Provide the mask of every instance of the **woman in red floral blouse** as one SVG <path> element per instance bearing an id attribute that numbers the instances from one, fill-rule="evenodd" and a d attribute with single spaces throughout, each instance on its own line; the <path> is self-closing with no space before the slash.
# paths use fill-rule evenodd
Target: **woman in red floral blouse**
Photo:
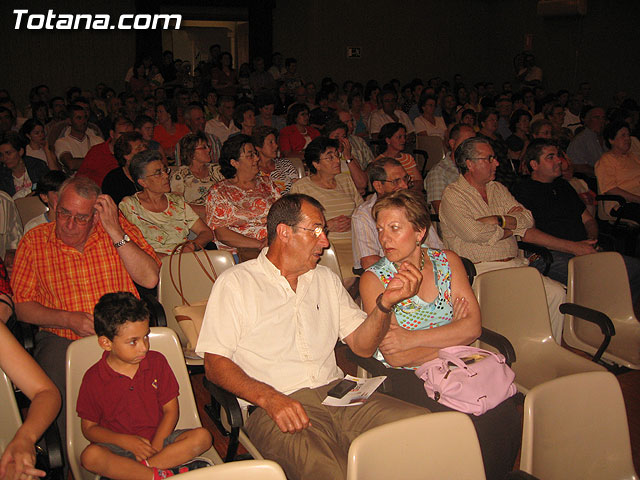
<path id="1" fill-rule="evenodd" d="M 240 134 L 227 139 L 222 148 L 219 163 L 225 179 L 213 185 L 209 191 L 206 207 L 206 222 L 215 233 L 217 246 L 236 253 L 237 248 L 262 249 L 267 243 L 266 220 L 267 214 L 271 206 L 282 194 L 268 176 L 259 175 L 258 161 L 259 157 L 254 148 L 251 137 Z"/>

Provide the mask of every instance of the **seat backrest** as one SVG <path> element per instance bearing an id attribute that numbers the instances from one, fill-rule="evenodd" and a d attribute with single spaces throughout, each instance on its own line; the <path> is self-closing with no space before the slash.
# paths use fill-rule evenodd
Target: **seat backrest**
<path id="1" fill-rule="evenodd" d="M 573 479 L 589 480 L 604 479 L 638 479 L 633 466 L 625 405 L 618 381 L 610 372 L 589 372 L 561 377 L 537 386 L 529 391 L 525 399 L 524 410 L 523 438 L 520 469 L 544 480 Z"/>
<path id="2" fill-rule="evenodd" d="M 577 256 L 570 259 L 568 267 L 567 301 L 598 310 L 613 318 L 629 318 L 634 316 L 631 296 L 625 264 L 620 254 L 616 252 L 601 252 L 596 254 Z"/>
<path id="3" fill-rule="evenodd" d="M 89 443 L 82 433 L 81 428 L 81 422 L 76 412 L 77 397 L 85 372 L 100 359 L 103 351 L 98 344 L 97 336 L 93 335 L 72 342 L 67 349 L 66 360 L 66 382 L 67 448 L 70 467 L 76 480 L 93 479 L 95 476 L 80 466 L 80 454 Z M 152 327 L 150 335 L 150 349 L 161 352 L 166 358 L 179 384 L 180 393 L 178 397 L 180 416 L 176 428 L 194 428 L 202 426 L 200 420 L 181 346 L 174 331 L 165 327 Z"/>
<path id="4" fill-rule="evenodd" d="M 11 381 L 5 373 L 0 368 L 0 405 L 3 405 L 0 409 L 0 457 L 13 437 L 22 424 L 22 421 L 16 400 L 13 385 Z"/>
<path id="5" fill-rule="evenodd" d="M 299 158 L 294 157 L 292 158 L 288 158 L 288 159 L 296 169 L 298 174 L 298 178 L 302 178 L 306 176 L 306 172 L 305 167 L 303 161 Z"/>
<path id="6" fill-rule="evenodd" d="M 533 267 L 520 267 L 503 269 L 487 272 L 477 276 L 473 285 L 482 312 L 482 325 L 507 337 L 514 346 L 516 353 L 529 342 L 553 341 L 544 287 L 540 273 Z"/>
<path id="7" fill-rule="evenodd" d="M 510 366 L 516 373 L 515 381 L 519 390 L 524 393 L 539 384 L 558 377 L 581 372 L 604 371 L 603 367 L 563 348 L 556 343 L 552 335 L 544 287 L 540 273 L 532 267 L 519 267 L 490 271 L 477 276 L 473 286 L 480 306 L 483 326 L 506 337 L 511 342 L 516 354 L 516 361 Z M 480 346 L 489 350 L 496 349 L 481 342 Z"/>
<path id="8" fill-rule="evenodd" d="M 594 254 L 579 256 L 570 259 L 568 266 L 567 301 L 597 310 L 607 315 L 613 322 L 616 332 L 603 356 L 605 360 L 632 368 L 640 368 L 640 324 L 635 316 L 625 263 L 620 254 L 616 252 L 602 252 Z M 564 337 L 570 346 L 582 349 L 591 353 L 595 352 L 603 337 L 599 328 L 591 323 L 566 315 Z"/>
<path id="9" fill-rule="evenodd" d="M 177 322 L 173 310 L 175 306 L 183 305 L 183 302 L 171 279 L 171 274 L 176 285 L 180 286 L 179 279 L 181 277 L 182 291 L 188 303 L 208 300 L 213 284 L 198 262 L 198 258 L 205 268 L 209 275 L 215 278 L 227 269 L 234 265 L 233 255 L 229 252 L 222 250 L 214 250 L 212 251 L 204 251 L 184 253 L 179 261 L 178 255 L 163 257 L 158 288 L 158 299 L 165 311 L 168 327 L 177 332 L 182 345 L 186 345 L 187 340 Z M 215 276 L 211 270 L 205 254 L 210 258 L 214 268 Z M 181 276 L 177 275 L 180 267 Z"/>
<path id="10" fill-rule="evenodd" d="M 47 206 L 40 200 L 39 196 L 30 196 L 14 200 L 23 227 L 30 220 L 42 214 L 47 210 Z"/>
<path id="11" fill-rule="evenodd" d="M 286 477 L 281 467 L 273 461 L 269 460 L 246 460 L 244 461 L 237 461 L 191 471 L 180 475 L 181 479 L 188 480 L 286 480 Z"/>
<path id="12" fill-rule="evenodd" d="M 418 135 L 416 138 L 416 149 L 427 151 L 428 157 L 424 171 L 429 172 L 444 156 L 445 152 L 442 138 L 438 136 L 426 136 Z"/>
<path id="13" fill-rule="evenodd" d="M 377 427 L 363 433 L 352 442 L 348 453 L 347 480 L 385 480 L 395 478 L 406 480 L 454 479 L 479 480 L 485 479 L 483 463 L 477 436 L 473 425 L 468 416 L 459 412 L 439 412 L 401 420 Z"/>
<path id="14" fill-rule="evenodd" d="M 325 249 L 319 263 L 321 265 L 328 267 L 342 279 L 342 275 L 340 265 L 336 253 L 335 248 L 331 245 Z"/>

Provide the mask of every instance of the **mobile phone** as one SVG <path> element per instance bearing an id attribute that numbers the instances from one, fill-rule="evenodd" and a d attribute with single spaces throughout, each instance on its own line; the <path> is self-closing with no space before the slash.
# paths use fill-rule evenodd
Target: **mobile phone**
<path id="1" fill-rule="evenodd" d="M 326 395 L 336 398 L 342 398 L 351 390 L 358 384 L 351 380 L 344 379 L 328 391 Z"/>

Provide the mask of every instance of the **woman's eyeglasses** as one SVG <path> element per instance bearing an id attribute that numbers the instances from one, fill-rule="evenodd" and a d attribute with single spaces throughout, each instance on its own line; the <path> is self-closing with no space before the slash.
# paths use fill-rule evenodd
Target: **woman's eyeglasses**
<path id="1" fill-rule="evenodd" d="M 169 167 L 165 167 L 163 168 L 158 170 L 151 174 L 146 175 L 145 178 L 152 177 L 158 177 L 164 174 L 169 175 L 171 171 L 171 168 Z"/>

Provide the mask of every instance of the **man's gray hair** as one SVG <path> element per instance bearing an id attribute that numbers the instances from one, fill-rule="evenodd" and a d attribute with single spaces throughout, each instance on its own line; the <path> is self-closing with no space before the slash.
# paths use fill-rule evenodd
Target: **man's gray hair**
<path id="1" fill-rule="evenodd" d="M 402 164 L 397 160 L 390 157 L 382 157 L 369 164 L 366 168 L 367 174 L 372 187 L 374 181 L 384 181 L 388 178 L 384 167 L 389 165 L 394 166 L 398 166 L 402 167 Z"/>
<path id="2" fill-rule="evenodd" d="M 199 105 L 195 104 L 191 104 L 184 108 L 183 115 L 185 122 L 192 120 L 191 119 L 191 112 L 196 109 L 203 111 L 203 108 Z"/>
<path id="3" fill-rule="evenodd" d="M 58 190 L 58 196 L 62 197 L 63 193 L 69 188 L 73 188 L 77 194 L 83 198 L 90 199 L 96 199 L 102 193 L 100 188 L 91 178 L 76 175 L 64 181 L 60 186 Z"/>
<path id="4" fill-rule="evenodd" d="M 490 142 L 486 138 L 478 137 L 474 137 L 466 140 L 457 147 L 454 154 L 456 165 L 461 174 L 465 174 L 468 169 L 466 164 L 467 160 L 472 160 L 477 157 L 477 145 L 484 144 L 491 146 Z"/>

